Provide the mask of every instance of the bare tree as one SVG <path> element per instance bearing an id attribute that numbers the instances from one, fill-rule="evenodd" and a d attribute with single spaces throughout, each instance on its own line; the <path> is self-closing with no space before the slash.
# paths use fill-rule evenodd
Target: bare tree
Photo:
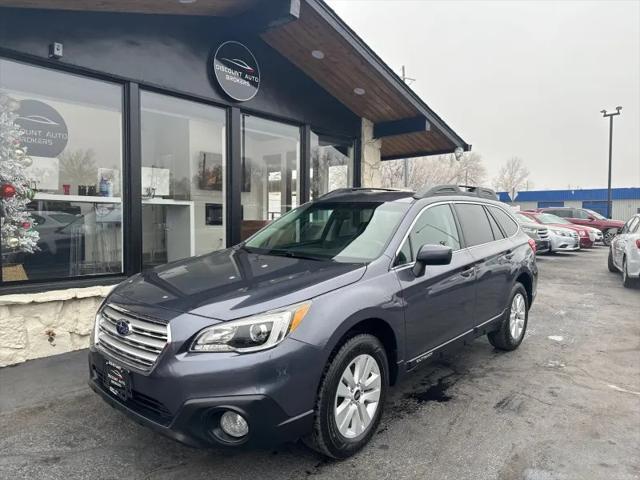
<path id="1" fill-rule="evenodd" d="M 513 201 L 517 193 L 527 185 L 528 177 L 530 172 L 526 167 L 522 158 L 516 157 L 512 157 L 501 167 L 498 175 L 494 180 L 494 185 L 497 190 L 502 191 L 506 191 L 510 196 Z"/>
<path id="2" fill-rule="evenodd" d="M 407 187 L 416 190 L 420 190 L 441 184 L 458 184 L 481 185 L 486 179 L 486 170 L 482 162 L 482 158 L 480 154 L 474 152 L 465 154 L 458 162 L 453 154 L 434 157 L 419 157 L 408 160 L 408 183 Z M 384 161 L 381 168 L 381 182 L 383 187 L 404 187 L 404 168 L 402 160 Z"/>

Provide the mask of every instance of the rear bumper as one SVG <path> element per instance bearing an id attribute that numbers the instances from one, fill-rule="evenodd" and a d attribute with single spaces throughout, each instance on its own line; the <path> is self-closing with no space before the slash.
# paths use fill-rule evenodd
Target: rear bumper
<path id="1" fill-rule="evenodd" d="M 629 277 L 640 278 L 640 254 L 638 254 L 636 259 L 629 256 L 627 258 L 627 273 Z"/>

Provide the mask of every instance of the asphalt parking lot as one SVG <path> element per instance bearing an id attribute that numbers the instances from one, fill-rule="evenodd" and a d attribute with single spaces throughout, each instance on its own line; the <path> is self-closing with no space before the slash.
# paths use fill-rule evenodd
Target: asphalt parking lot
<path id="1" fill-rule="evenodd" d="M 245 452 L 201 451 L 182 446 L 133 423 L 101 401 L 84 383 L 86 355 L 82 352 L 0 370 L 0 479 L 294 479 L 310 477 L 321 479 L 498 479 L 503 480 L 640 479 L 640 290 L 623 289 L 620 276 L 607 272 L 605 246 L 592 250 L 541 257 L 538 297 L 531 312 L 527 337 L 519 350 L 509 353 L 497 353 L 483 337 L 437 364 L 426 365 L 392 391 L 381 426 L 370 445 L 357 456 L 342 462 L 328 462 L 299 444 L 288 444 L 272 450 Z"/>

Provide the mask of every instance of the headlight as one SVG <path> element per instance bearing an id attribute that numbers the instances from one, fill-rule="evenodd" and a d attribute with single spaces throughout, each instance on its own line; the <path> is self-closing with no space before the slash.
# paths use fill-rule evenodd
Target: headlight
<path id="1" fill-rule="evenodd" d="M 105 297 L 100 304 L 98 308 L 95 316 L 93 329 L 90 336 L 90 345 L 93 346 L 97 343 L 99 331 L 101 315 L 101 311 L 106 303 L 108 297 Z"/>
<path id="2" fill-rule="evenodd" d="M 522 231 L 528 234 L 537 234 L 537 230 L 532 228 L 524 227 L 522 227 Z"/>
<path id="3" fill-rule="evenodd" d="M 585 231 L 584 231 L 579 231 L 579 235 L 582 237 L 588 236 L 587 235 Z"/>
<path id="4" fill-rule="evenodd" d="M 557 235 L 564 236 L 569 236 L 571 235 L 567 232 L 560 230 L 554 229 L 550 229 L 550 231 Z"/>
<path id="5" fill-rule="evenodd" d="M 221 323 L 204 329 L 197 336 L 189 349 L 194 352 L 226 352 L 233 351 L 242 353 L 258 351 L 270 348 L 278 344 L 290 333 L 296 329 L 310 308 L 311 303 L 305 303 L 286 308 L 282 310 L 260 314 L 239 320 Z"/>
<path id="6" fill-rule="evenodd" d="M 95 317 L 93 329 L 91 335 L 90 341 L 90 345 L 92 346 L 96 345 L 98 338 L 101 315 L 100 313 L 97 313 Z"/>

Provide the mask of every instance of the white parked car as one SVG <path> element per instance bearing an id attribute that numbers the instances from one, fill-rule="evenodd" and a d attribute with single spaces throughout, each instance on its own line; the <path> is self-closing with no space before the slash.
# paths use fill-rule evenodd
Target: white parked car
<path id="1" fill-rule="evenodd" d="M 594 243 L 599 242 L 603 242 L 603 235 L 602 231 L 594 227 L 590 227 L 582 225 L 587 229 L 590 240 Z"/>
<path id="2" fill-rule="evenodd" d="M 628 220 L 624 226 L 611 242 L 608 261 L 608 267 L 611 272 L 621 271 L 623 276 L 623 286 L 630 287 L 640 284 L 640 214 L 636 214 Z"/>

